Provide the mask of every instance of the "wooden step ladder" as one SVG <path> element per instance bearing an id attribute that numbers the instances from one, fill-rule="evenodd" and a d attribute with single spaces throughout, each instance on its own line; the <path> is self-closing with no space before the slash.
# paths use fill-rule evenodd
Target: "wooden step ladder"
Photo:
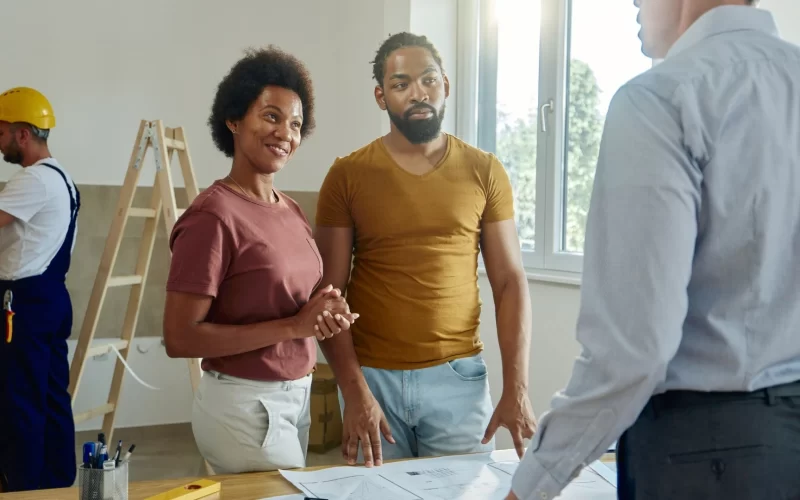
<path id="1" fill-rule="evenodd" d="M 132 345 L 144 292 L 159 222 L 162 215 L 168 237 L 181 211 L 177 209 L 170 165 L 172 153 L 177 151 L 189 203 L 199 194 L 187 141 L 183 128 L 165 128 L 161 120 L 149 121 L 143 120 L 140 125 L 115 213 L 100 262 L 70 370 L 69 392 L 74 406 L 87 358 L 112 352 L 114 347 L 126 361 Z M 110 287 L 132 286 L 120 337 L 107 344 L 90 347 L 94 338 L 106 293 Z M 126 366 L 117 358 L 107 402 L 103 405 L 74 415 L 76 424 L 104 415 L 102 429 L 108 443 L 112 442 L 116 413 Z M 146 218 L 139 250 L 134 275 L 112 275 L 127 222 L 130 217 Z M 150 204 L 147 208 L 131 207 L 143 166 L 146 153 L 149 148 L 153 149 L 156 167 L 156 172 Z M 189 359 L 190 378 L 193 392 L 198 387 L 201 373 L 199 359 Z"/>

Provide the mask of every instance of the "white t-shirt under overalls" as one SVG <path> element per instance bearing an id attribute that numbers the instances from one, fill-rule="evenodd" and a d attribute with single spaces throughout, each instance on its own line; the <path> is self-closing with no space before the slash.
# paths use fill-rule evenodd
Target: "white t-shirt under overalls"
<path id="1" fill-rule="evenodd" d="M 71 196 L 75 197 L 74 185 L 70 176 L 54 158 L 46 158 L 28 167 L 22 168 L 12 176 L 0 193 L 0 209 L 15 217 L 14 221 L 0 229 L 0 280 L 14 280 L 42 274 L 55 256 L 65 239 L 70 221 L 70 195 L 64 181 L 57 171 L 41 164 L 46 163 L 58 168 L 68 180 Z M 75 237 L 70 248 L 74 249 Z"/>

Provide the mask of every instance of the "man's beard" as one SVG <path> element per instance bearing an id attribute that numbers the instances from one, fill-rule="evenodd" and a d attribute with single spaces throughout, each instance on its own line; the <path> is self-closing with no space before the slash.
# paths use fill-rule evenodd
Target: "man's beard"
<path id="1" fill-rule="evenodd" d="M 7 150 L 3 155 L 3 160 L 10 164 L 18 164 L 18 165 L 22 163 L 22 153 L 15 140 L 9 144 Z"/>
<path id="2" fill-rule="evenodd" d="M 420 144 L 427 143 L 437 138 L 440 132 L 445 110 L 445 105 L 442 106 L 441 110 L 437 113 L 434 107 L 427 104 L 419 104 L 414 106 L 405 112 L 402 117 L 393 113 L 387 109 L 387 112 L 392 122 L 399 131 L 405 136 L 407 140 L 413 144 Z M 428 110 L 432 112 L 432 117 L 424 119 L 410 119 L 410 115 L 421 110 Z"/>

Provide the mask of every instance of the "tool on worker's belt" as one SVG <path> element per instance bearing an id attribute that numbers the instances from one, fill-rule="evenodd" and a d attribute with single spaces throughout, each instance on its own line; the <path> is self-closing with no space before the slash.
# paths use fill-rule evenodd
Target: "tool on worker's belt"
<path id="1" fill-rule="evenodd" d="M 4 295 L 3 306 L 5 311 L 6 325 L 6 343 L 10 343 L 12 339 L 13 333 L 13 319 L 14 313 L 12 309 L 13 293 L 11 290 L 6 290 Z"/>

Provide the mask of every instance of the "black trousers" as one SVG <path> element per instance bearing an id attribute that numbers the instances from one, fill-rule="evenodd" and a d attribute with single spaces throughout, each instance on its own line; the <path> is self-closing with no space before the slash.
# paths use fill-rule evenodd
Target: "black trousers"
<path id="1" fill-rule="evenodd" d="M 650 400 L 634 425 L 623 434 L 617 445 L 618 499 L 626 500 L 800 500 L 800 382 L 748 393 L 702 393 L 687 391 L 674 391 L 655 396 Z"/>

